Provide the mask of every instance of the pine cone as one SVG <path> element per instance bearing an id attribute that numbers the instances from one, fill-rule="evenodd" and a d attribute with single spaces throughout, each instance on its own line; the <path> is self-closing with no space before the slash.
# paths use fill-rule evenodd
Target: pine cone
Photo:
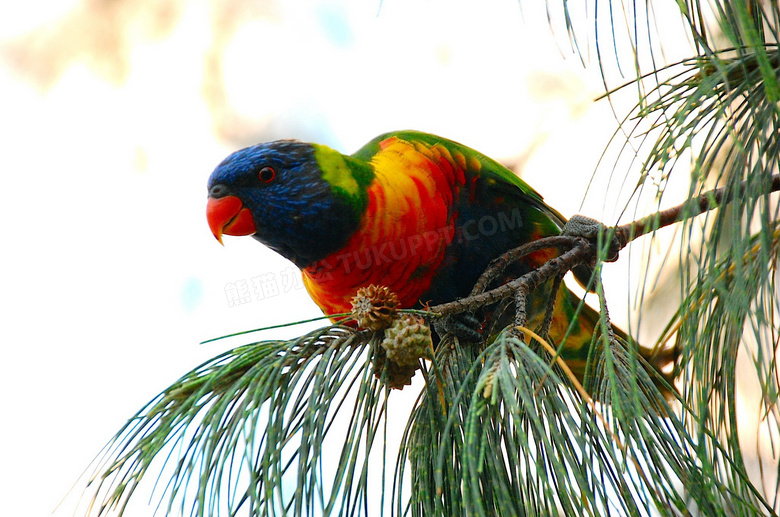
<path id="1" fill-rule="evenodd" d="M 392 321 L 392 325 L 384 331 L 384 337 L 379 346 L 374 347 L 373 364 L 373 374 L 380 379 L 385 371 L 387 386 L 393 389 L 402 389 L 405 385 L 409 385 L 416 372 L 420 367 L 419 358 L 431 358 L 433 354 L 432 342 L 430 329 L 423 318 L 410 314 L 404 314 Z"/>
<path id="2" fill-rule="evenodd" d="M 423 318 L 412 314 L 404 314 L 393 322 L 392 326 L 386 329 L 384 339 L 381 344 L 386 351 L 387 359 L 401 366 L 408 366 L 417 365 L 420 358 L 431 358 L 433 354 L 431 332 Z"/>
<path id="3" fill-rule="evenodd" d="M 359 327 L 375 331 L 381 330 L 387 328 L 391 325 L 396 314 L 399 301 L 396 295 L 386 287 L 382 286 L 377 286 L 372 284 L 367 287 L 358 289 L 356 294 L 352 300 L 352 316 L 357 322 Z"/>
<path id="4" fill-rule="evenodd" d="M 403 389 L 404 385 L 409 385 L 419 366 L 419 364 L 407 366 L 398 365 L 397 363 L 387 360 L 385 349 L 380 346 L 375 348 L 373 359 L 373 371 L 374 375 L 377 379 L 381 379 L 384 371 L 386 370 L 387 374 L 386 382 L 388 387 L 392 389 Z"/>

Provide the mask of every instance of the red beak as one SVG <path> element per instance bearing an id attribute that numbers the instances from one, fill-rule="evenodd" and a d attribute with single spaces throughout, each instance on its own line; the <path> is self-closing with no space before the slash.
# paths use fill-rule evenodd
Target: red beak
<path id="1" fill-rule="evenodd" d="M 206 211 L 208 223 L 211 230 L 216 239 L 222 244 L 222 234 L 237 236 L 251 235 L 256 232 L 255 224 L 250 210 L 244 207 L 240 199 L 235 196 L 226 196 L 218 198 L 209 197 Z"/>

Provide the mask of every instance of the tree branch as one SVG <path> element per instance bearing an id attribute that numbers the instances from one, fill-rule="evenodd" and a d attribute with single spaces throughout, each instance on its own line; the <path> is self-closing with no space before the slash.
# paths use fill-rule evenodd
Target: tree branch
<path id="1" fill-rule="evenodd" d="M 574 243 L 571 248 L 559 256 L 551 259 L 541 266 L 518 278 L 489 291 L 473 295 L 450 302 L 431 307 L 430 311 L 440 316 L 473 311 L 481 307 L 495 303 L 511 296 L 519 289 L 525 289 L 529 292 L 556 275 L 562 275 L 574 267 L 587 261 L 591 256 L 595 256 L 597 252 L 595 244 L 583 238 L 566 236 L 566 239 L 572 239 Z M 519 251 L 532 243 L 534 251 L 551 247 L 558 247 L 560 243 L 555 236 L 538 240 L 510 251 L 506 255 L 517 253 L 521 257 L 531 252 L 523 253 Z M 538 247 L 541 242 L 551 240 L 555 244 Z M 496 260 L 503 259 L 503 255 Z"/>
<path id="2" fill-rule="evenodd" d="M 475 285 L 468 297 L 431 307 L 430 311 L 439 317 L 466 312 L 472 312 L 479 308 L 496 303 L 518 293 L 529 293 L 534 289 L 552 278 L 563 275 L 570 270 L 582 264 L 592 264 L 598 256 L 597 239 L 589 240 L 585 238 L 567 235 L 560 235 L 540 239 L 530 242 L 509 251 L 493 260 Z M 736 187 L 723 187 L 709 191 L 672 208 L 655 213 L 627 224 L 615 227 L 614 232 L 618 239 L 622 250 L 629 242 L 643 235 L 719 207 L 744 194 L 747 188 L 747 182 L 742 182 Z M 518 278 L 491 290 L 485 291 L 492 282 L 499 277 L 506 267 L 532 253 L 548 248 L 557 248 L 566 251 L 536 269 Z M 767 193 L 780 191 L 780 175 L 773 175 Z M 522 315 L 518 314 L 519 319 L 523 319 Z"/>
<path id="3" fill-rule="evenodd" d="M 634 239 L 653 231 L 719 207 L 728 203 L 735 198 L 743 195 L 747 187 L 747 182 L 741 182 L 736 189 L 728 187 L 723 187 L 706 192 L 697 197 L 669 209 L 661 211 L 630 223 L 616 227 L 615 232 L 621 244 L 621 249 Z M 772 175 L 770 188 L 767 193 L 780 191 L 780 175 Z"/>

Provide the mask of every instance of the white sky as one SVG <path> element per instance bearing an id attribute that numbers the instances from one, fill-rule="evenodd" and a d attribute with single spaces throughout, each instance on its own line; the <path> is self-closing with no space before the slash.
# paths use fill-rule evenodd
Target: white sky
<path id="1" fill-rule="evenodd" d="M 0 276 L 0 388 L 3 392 L 0 448 L 0 516 L 49 515 L 104 444 L 137 409 L 187 370 L 244 339 L 201 346 L 199 341 L 227 333 L 320 315 L 303 291 L 294 287 L 276 297 L 229 307 L 224 286 L 270 272 L 281 283 L 292 266 L 251 239 L 226 238 L 224 249 L 212 238 L 205 220 L 206 180 L 214 165 L 243 142 L 229 141 L 212 104 L 205 103 L 206 57 L 215 47 L 214 21 L 219 13 L 217 2 L 188 1 L 171 31 L 158 37 L 143 32 L 143 13 L 128 14 L 126 75 L 110 78 L 87 56 L 74 57 L 50 85 L 42 86 L 8 62 L 8 51 L 35 47 L 25 36 L 51 26 L 78 9 L 78 1 L 14 2 L 0 8 L 0 162 L 3 180 L 0 220 L 5 238 Z M 585 73 L 559 33 L 556 47 L 543 12 L 521 12 L 515 0 L 473 2 L 386 0 L 382 3 L 309 1 L 271 8 L 244 20 L 221 46 L 226 108 L 255 134 L 318 139 L 348 153 L 387 129 L 415 128 L 459 140 L 498 159 L 525 160 L 524 178 L 563 214 L 614 215 L 598 198 L 580 211 L 583 190 L 615 125 L 609 107 L 591 103 L 601 90 L 597 73 Z M 302 328 L 265 333 L 266 338 L 299 335 Z M 612 305 L 612 316 L 625 319 L 626 310 Z M 72 496 L 56 515 L 70 515 Z M 151 515 L 153 509 L 139 508 L 129 515 Z"/>

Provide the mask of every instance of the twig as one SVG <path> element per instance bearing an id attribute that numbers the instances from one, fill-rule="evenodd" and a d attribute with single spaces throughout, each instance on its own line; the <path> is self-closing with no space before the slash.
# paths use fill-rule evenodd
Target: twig
<path id="1" fill-rule="evenodd" d="M 621 249 L 633 240 L 650 232 L 695 216 L 718 207 L 729 202 L 736 197 L 743 195 L 747 186 L 747 182 L 742 182 L 736 188 L 728 187 L 723 187 L 706 192 L 677 206 L 656 213 L 627 224 L 616 227 L 615 232 L 621 244 Z M 780 175 L 772 175 L 770 190 L 766 193 L 780 191 Z"/>
<path id="2" fill-rule="evenodd" d="M 542 324 L 539 330 L 539 332 L 542 336 L 549 337 L 549 334 L 553 319 L 557 295 L 563 280 L 563 275 L 554 276 L 553 284 L 550 292 L 550 296 L 548 302 L 545 312 L 545 316 Z"/>
<path id="3" fill-rule="evenodd" d="M 494 259 L 490 263 L 485 271 L 478 280 L 471 292 L 471 296 L 484 292 L 489 284 L 491 283 L 502 274 L 506 267 L 530 254 L 546 249 L 553 248 L 570 248 L 574 247 L 577 241 L 577 237 L 565 235 L 559 235 L 532 241 L 511 250 Z"/>
<path id="4" fill-rule="evenodd" d="M 472 311 L 484 306 L 490 305 L 513 295 L 521 286 L 530 292 L 537 287 L 556 275 L 562 275 L 574 267 L 589 260 L 597 252 L 595 244 L 583 238 L 577 237 L 566 237 L 574 240 L 575 244 L 560 256 L 551 259 L 541 266 L 518 278 L 489 291 L 431 307 L 430 310 L 438 316 L 442 316 Z M 554 239 L 555 237 L 538 240 Z M 543 246 L 541 249 L 552 246 Z"/>
<path id="5" fill-rule="evenodd" d="M 461 299 L 431 307 L 430 311 L 438 317 L 465 312 L 472 312 L 479 308 L 490 305 L 514 295 L 525 296 L 539 286 L 552 278 L 563 275 L 576 266 L 594 263 L 599 251 L 595 242 L 584 238 L 565 235 L 560 235 L 535 240 L 509 251 L 493 260 L 473 288 L 471 295 Z M 721 206 L 744 193 L 748 183 L 743 182 L 735 187 L 723 187 L 709 191 L 674 207 L 614 228 L 614 232 L 619 241 L 621 249 L 634 239 L 656 230 Z M 550 260 L 534 270 L 518 278 L 491 290 L 484 291 L 510 264 L 532 253 L 549 248 L 568 249 L 559 256 Z M 773 175 L 767 193 L 780 191 L 780 175 Z M 521 306 L 517 319 L 524 320 Z"/>

